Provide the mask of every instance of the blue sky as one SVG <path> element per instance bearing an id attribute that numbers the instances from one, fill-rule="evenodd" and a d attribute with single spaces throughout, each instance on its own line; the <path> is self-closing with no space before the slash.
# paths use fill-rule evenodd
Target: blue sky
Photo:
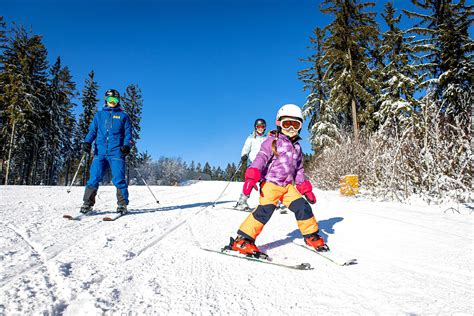
<path id="1" fill-rule="evenodd" d="M 51 64 L 60 55 L 64 65 L 69 66 L 80 90 L 90 69 L 95 71 L 101 97 L 107 89 L 114 88 L 122 92 L 129 83 L 136 83 L 142 88 L 144 102 L 141 139 L 138 143 L 139 151 L 147 150 L 156 160 L 159 156 L 180 157 L 187 162 L 193 161 L 224 167 L 229 162 L 237 162 L 246 137 L 253 129 L 253 122 L 258 117 L 266 118 L 269 128 L 274 128 L 274 118 L 278 108 L 285 103 L 305 104 L 306 95 L 296 73 L 307 66 L 298 59 L 307 57 L 311 53 L 307 48 L 312 31 L 316 26 L 323 27 L 332 19 L 319 11 L 319 1 L 299 0 L 264 1 L 198 0 L 152 1 L 48 1 L 0 0 L 1 13 L 8 23 L 15 22 L 32 28 L 34 33 L 43 35 Z M 311 152 L 306 127 L 302 133 L 304 152 Z M 408 1 L 394 1 L 397 8 Z M 377 1 L 379 11 L 386 1 Z"/>

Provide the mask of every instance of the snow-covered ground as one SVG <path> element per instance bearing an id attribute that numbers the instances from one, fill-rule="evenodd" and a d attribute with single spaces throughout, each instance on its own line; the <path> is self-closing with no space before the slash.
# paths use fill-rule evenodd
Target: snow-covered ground
<path id="1" fill-rule="evenodd" d="M 210 205 L 226 185 L 222 182 L 201 182 L 182 187 L 152 187 L 161 204 L 157 205 L 145 187 L 130 187 L 130 214 L 113 222 L 102 222 L 101 218 L 115 209 L 115 188 L 101 186 L 96 205 L 99 214 L 80 221 L 69 221 L 62 218 L 65 213 L 74 214 L 81 203 L 83 188 L 77 187 L 68 195 L 65 187 L 0 186 L 0 315 L 61 314 L 69 315 L 126 314 L 191 314 L 310 315 L 358 314 L 362 315 L 411 314 L 474 315 L 473 254 L 474 227 L 472 205 L 459 205 L 459 212 L 445 211 L 449 206 L 420 206 L 375 202 L 359 198 L 343 198 L 336 192 L 316 191 L 318 202 L 313 208 L 323 235 L 335 255 L 343 259 L 358 258 L 359 265 L 340 267 L 292 243 L 301 240 L 293 214 L 275 213 L 257 241 L 257 245 L 277 260 L 292 263 L 309 262 L 315 269 L 310 271 L 292 270 L 203 251 L 199 246 L 218 249 L 228 242 L 248 213 L 227 209 L 238 197 L 242 185 L 234 182 L 214 209 Z M 255 205 L 257 197 L 254 192 L 251 200 Z"/>

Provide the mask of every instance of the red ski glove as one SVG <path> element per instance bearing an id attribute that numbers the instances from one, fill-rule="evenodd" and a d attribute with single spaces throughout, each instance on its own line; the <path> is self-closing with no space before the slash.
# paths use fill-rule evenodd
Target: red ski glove
<path id="1" fill-rule="evenodd" d="M 258 190 L 257 184 L 260 180 L 261 178 L 261 174 L 259 170 L 255 168 L 249 168 L 246 170 L 245 177 L 245 182 L 243 188 L 243 194 L 246 196 L 250 196 L 253 187 L 256 190 Z"/>
<path id="2" fill-rule="evenodd" d="M 312 191 L 312 186 L 309 180 L 307 180 L 296 186 L 298 191 L 305 196 L 309 203 L 314 204 L 316 203 L 316 197 Z"/>

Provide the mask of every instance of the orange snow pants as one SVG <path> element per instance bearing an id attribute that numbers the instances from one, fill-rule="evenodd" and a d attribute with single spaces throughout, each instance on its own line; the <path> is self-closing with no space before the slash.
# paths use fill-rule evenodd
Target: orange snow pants
<path id="1" fill-rule="evenodd" d="M 302 235 L 306 237 L 318 231 L 318 225 L 311 208 L 309 204 L 296 189 L 294 185 L 290 184 L 284 187 L 279 186 L 269 182 L 262 182 L 260 190 L 260 196 L 259 205 L 244 221 L 238 230 L 238 234 L 254 241 L 261 232 L 265 224 L 268 222 L 276 208 L 278 201 L 280 201 L 295 214 L 299 229 Z"/>

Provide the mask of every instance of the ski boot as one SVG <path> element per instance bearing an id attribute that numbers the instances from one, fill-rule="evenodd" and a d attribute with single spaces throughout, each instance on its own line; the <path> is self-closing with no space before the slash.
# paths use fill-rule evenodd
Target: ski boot
<path id="1" fill-rule="evenodd" d="M 117 208 L 116 212 L 122 215 L 125 215 L 126 214 L 128 210 L 127 211 L 127 206 L 123 204 L 119 204 L 117 207 Z"/>
<path id="2" fill-rule="evenodd" d="M 249 197 L 248 197 L 243 194 L 242 193 L 239 199 L 234 207 L 235 209 L 244 210 L 249 210 L 250 208 L 247 202 L 247 201 Z"/>
<path id="3" fill-rule="evenodd" d="M 252 240 L 246 238 L 239 235 L 238 235 L 236 239 L 231 238 L 229 246 L 226 247 L 226 249 L 236 251 L 242 254 L 256 257 L 260 257 L 261 254 L 263 254 L 257 247 Z"/>
<path id="4" fill-rule="evenodd" d="M 80 211 L 80 213 L 85 214 L 87 214 L 91 212 L 93 207 L 91 207 L 93 206 L 86 203 L 85 203 L 81 206 Z"/>
<path id="5" fill-rule="evenodd" d="M 306 244 L 307 245 L 314 248 L 316 251 L 321 252 L 329 251 L 329 247 L 325 243 L 323 239 L 318 233 L 315 233 L 304 239 Z"/>

